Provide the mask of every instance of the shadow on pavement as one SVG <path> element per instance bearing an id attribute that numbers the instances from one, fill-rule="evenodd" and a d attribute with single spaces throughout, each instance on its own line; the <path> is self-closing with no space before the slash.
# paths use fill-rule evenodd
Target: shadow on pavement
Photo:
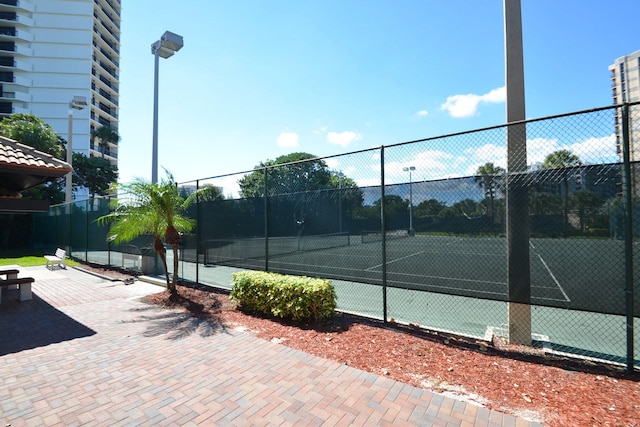
<path id="1" fill-rule="evenodd" d="M 61 342 L 94 335 L 95 331 L 76 321 L 34 294 L 31 301 L 16 301 L 16 297 L 10 292 L 5 292 L 2 297 L 2 302 L 0 306 L 0 356 Z"/>
<path id="2" fill-rule="evenodd" d="M 135 323 L 144 322 L 148 323 L 147 329 L 142 335 L 146 337 L 153 337 L 166 335 L 167 339 L 176 340 L 183 339 L 193 334 L 197 334 L 202 337 L 209 337 L 222 332 L 227 332 L 227 329 L 222 320 L 214 316 L 203 318 L 195 317 L 191 313 L 170 311 L 163 310 L 159 312 L 153 307 L 149 307 L 147 311 L 152 311 L 155 313 L 148 315 L 143 315 L 136 319 L 129 321 L 123 321 L 123 323 Z M 142 310 L 136 309 L 137 313 Z"/>

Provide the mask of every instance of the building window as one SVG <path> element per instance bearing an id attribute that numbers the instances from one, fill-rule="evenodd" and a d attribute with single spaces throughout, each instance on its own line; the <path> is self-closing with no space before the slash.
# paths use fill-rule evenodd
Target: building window
<path id="1" fill-rule="evenodd" d="M 5 20 L 12 21 L 16 21 L 17 19 L 17 14 L 14 12 L 0 12 L 0 19 Z"/>
<path id="2" fill-rule="evenodd" d="M 0 50 L 5 51 L 9 51 L 13 52 L 15 49 L 15 43 L 13 42 L 0 42 Z"/>
<path id="3" fill-rule="evenodd" d="M 16 35 L 16 31 L 14 27 L 10 27 L 0 26 L 0 35 L 14 36 Z"/>

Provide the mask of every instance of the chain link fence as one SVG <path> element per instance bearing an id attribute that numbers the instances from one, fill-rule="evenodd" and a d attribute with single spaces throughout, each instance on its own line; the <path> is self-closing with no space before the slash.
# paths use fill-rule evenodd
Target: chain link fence
<path id="1" fill-rule="evenodd" d="M 382 147 L 319 159 L 315 158 L 275 165 L 271 162 L 247 171 L 179 184 L 184 197 L 201 188 L 211 188 L 187 213 L 198 224 L 191 234 L 184 236 L 180 253 L 180 278 L 228 289 L 231 273 L 242 268 L 331 279 L 338 293 L 338 310 L 488 340 L 500 334 L 514 341 L 514 329 L 525 331 L 526 343 L 554 352 L 640 367 L 639 332 L 634 326 L 639 316 L 637 245 L 640 232 L 640 191 L 636 185 L 636 163 L 640 158 L 640 105 L 632 104 L 546 118 Z M 109 211 L 108 200 L 95 200 L 52 208 L 48 214 L 36 216 L 34 246 L 49 250 L 65 245 L 77 259 L 158 274 L 158 265 L 151 248 L 151 236 L 113 248 L 106 241 L 106 230 L 93 220 Z"/>

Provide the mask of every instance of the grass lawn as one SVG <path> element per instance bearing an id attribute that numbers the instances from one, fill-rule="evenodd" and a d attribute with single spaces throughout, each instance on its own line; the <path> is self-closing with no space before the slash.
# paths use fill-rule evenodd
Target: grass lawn
<path id="1" fill-rule="evenodd" d="M 18 265 L 22 267 L 27 267 L 45 265 L 47 260 L 42 256 L 17 256 L 15 257 L 4 257 L 0 258 L 0 266 L 14 265 Z M 80 264 L 79 262 L 66 258 L 66 266 L 76 266 Z"/>

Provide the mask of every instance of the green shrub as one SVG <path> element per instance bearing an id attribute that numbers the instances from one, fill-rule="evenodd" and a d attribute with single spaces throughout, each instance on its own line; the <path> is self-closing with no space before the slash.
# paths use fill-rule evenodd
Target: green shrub
<path id="1" fill-rule="evenodd" d="M 244 271 L 233 274 L 231 299 L 238 302 L 242 308 L 246 310 L 300 322 L 308 321 L 315 322 L 332 317 L 335 310 L 337 297 L 334 289 L 328 280 L 315 278 L 302 277 L 255 271 Z"/>

